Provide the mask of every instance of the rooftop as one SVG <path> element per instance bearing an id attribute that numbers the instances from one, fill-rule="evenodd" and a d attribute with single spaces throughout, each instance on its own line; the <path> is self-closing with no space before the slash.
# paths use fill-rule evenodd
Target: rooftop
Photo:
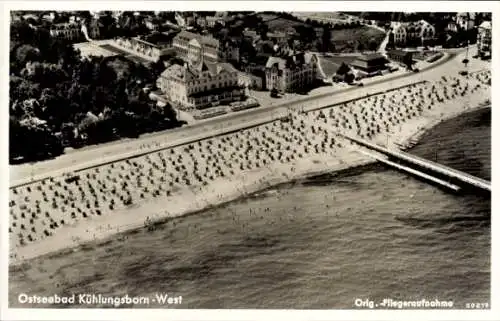
<path id="1" fill-rule="evenodd" d="M 283 57 L 277 57 L 273 56 L 269 58 L 266 64 L 266 68 L 271 68 L 275 66 L 280 70 L 288 68 L 292 68 L 301 66 L 305 64 L 309 64 L 314 56 L 316 55 L 308 53 L 302 53 L 298 53 Z"/>
<path id="2" fill-rule="evenodd" d="M 363 61 L 371 61 L 380 59 L 384 59 L 386 58 L 382 55 L 378 53 L 374 53 L 372 54 L 367 54 L 359 56 L 356 60 Z"/>
<path id="3" fill-rule="evenodd" d="M 181 32 L 177 34 L 175 38 L 180 38 L 188 42 L 193 39 L 197 39 L 201 44 L 206 45 L 210 45 L 216 47 L 219 45 L 219 41 L 213 37 L 200 35 L 198 34 L 187 31 L 181 31 Z"/>
<path id="4" fill-rule="evenodd" d="M 223 73 L 230 73 L 238 71 L 230 64 L 228 63 L 210 63 L 204 62 L 201 69 L 197 70 L 186 65 L 184 66 L 174 64 L 166 69 L 161 75 L 161 77 L 165 77 L 174 76 L 181 79 L 185 81 L 189 81 L 194 79 L 198 79 L 206 77 L 207 73 L 212 77 L 216 76 Z"/>

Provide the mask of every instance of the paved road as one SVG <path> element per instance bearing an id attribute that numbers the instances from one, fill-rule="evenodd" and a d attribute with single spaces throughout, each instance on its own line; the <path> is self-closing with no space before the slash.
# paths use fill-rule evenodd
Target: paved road
<path id="1" fill-rule="evenodd" d="M 363 87 L 352 87 L 332 93 L 308 97 L 294 102 L 288 102 L 283 105 L 278 105 L 239 112 L 208 120 L 180 128 L 144 135 L 136 139 L 126 139 L 95 146 L 89 146 L 78 150 L 70 151 L 54 159 L 31 164 L 26 164 L 10 166 L 10 187 L 14 186 L 35 179 L 35 180 L 79 169 L 84 165 L 89 166 L 93 163 L 105 162 L 111 158 L 119 159 L 136 152 L 141 152 L 141 146 L 145 144 L 154 145 L 158 144 L 158 146 L 176 142 L 180 140 L 225 130 L 246 126 L 250 122 L 265 119 L 276 119 L 282 116 L 288 108 L 315 108 L 326 105 L 330 105 L 353 99 L 407 84 L 418 82 L 437 75 L 450 74 L 450 62 L 461 58 L 451 55 L 450 57 L 441 61 L 428 70 L 412 74 L 405 74 L 389 79 L 382 79 L 367 84 Z"/>

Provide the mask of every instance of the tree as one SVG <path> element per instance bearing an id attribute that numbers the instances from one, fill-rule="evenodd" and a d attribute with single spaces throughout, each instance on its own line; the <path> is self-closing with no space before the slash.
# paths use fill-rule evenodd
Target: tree
<path id="1" fill-rule="evenodd" d="M 389 34 L 387 45 L 387 47 L 394 48 L 395 46 L 395 42 L 394 33 L 391 31 Z"/>
<path id="2" fill-rule="evenodd" d="M 329 27 L 324 25 L 322 35 L 322 40 L 323 52 L 328 52 L 331 47 L 331 32 Z"/>
<path id="3" fill-rule="evenodd" d="M 9 131 L 10 139 L 10 150 L 11 154 L 9 156 L 11 162 L 20 157 L 27 161 L 36 160 L 50 156 L 55 156 L 61 154 L 63 150 L 62 144 L 58 138 L 48 130 L 47 126 L 30 123 L 22 124 L 13 118 L 10 122 L 11 130 Z"/>
<path id="4" fill-rule="evenodd" d="M 352 72 L 348 72 L 345 76 L 344 78 L 346 83 L 350 84 L 351 83 L 354 81 L 355 77 L 353 73 Z"/>
<path id="5" fill-rule="evenodd" d="M 410 54 L 406 54 L 403 59 L 403 63 L 406 65 L 408 70 L 413 70 L 413 67 L 414 61 L 411 55 Z"/>
<path id="6" fill-rule="evenodd" d="M 336 74 L 344 76 L 345 75 L 351 71 L 350 67 L 344 62 L 343 61 L 341 65 L 338 69 L 336 73 Z"/>
<path id="7" fill-rule="evenodd" d="M 81 60 L 78 54 L 68 42 L 54 39 L 43 28 L 33 29 L 26 25 L 13 23 L 11 27 L 10 60 L 11 73 L 9 90 L 10 100 L 11 132 L 10 161 L 27 161 L 54 156 L 63 151 L 63 145 L 76 146 L 81 143 L 98 143 L 114 139 L 119 135 L 136 135 L 145 131 L 170 128 L 180 126 L 173 112 L 166 121 L 164 115 L 154 110 L 149 96 L 143 92 L 144 85 L 156 80 L 156 75 L 143 65 L 135 64 L 125 59 L 95 57 Z M 88 138 L 87 142 L 75 139 L 73 131 L 76 124 L 80 124 L 89 112 L 98 120 L 81 128 Z M 130 24 L 143 23 L 134 19 Z"/>
<path id="8" fill-rule="evenodd" d="M 378 45 L 377 41 L 373 38 L 371 38 L 368 45 L 370 51 L 371 51 L 375 52 L 377 50 L 378 46 Z"/>
<path id="9" fill-rule="evenodd" d="M 38 98 L 40 94 L 40 85 L 29 80 L 24 79 L 19 77 L 10 77 L 10 100 L 13 101 L 20 100 L 24 100 L 32 98 Z"/>
<path id="10" fill-rule="evenodd" d="M 16 54 L 15 58 L 19 64 L 23 66 L 28 62 L 40 61 L 40 50 L 37 48 L 31 45 L 25 44 L 23 44 L 16 49 Z"/>
<path id="11" fill-rule="evenodd" d="M 257 26 L 257 32 L 263 41 L 268 39 L 267 34 L 269 31 L 268 25 L 264 23 L 262 23 Z"/>

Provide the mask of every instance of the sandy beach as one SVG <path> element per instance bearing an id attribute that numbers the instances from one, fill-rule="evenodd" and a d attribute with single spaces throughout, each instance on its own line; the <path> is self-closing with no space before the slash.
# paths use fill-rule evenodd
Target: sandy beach
<path id="1" fill-rule="evenodd" d="M 82 171 L 72 176 L 53 177 L 25 186 L 10 189 L 10 264 L 16 264 L 28 259 L 69 248 L 73 249 L 82 243 L 103 240 L 125 231 L 138 228 L 150 228 L 155 222 L 197 211 L 247 195 L 277 184 L 318 173 L 333 172 L 372 162 L 368 157 L 353 150 L 335 133 L 340 132 L 372 141 L 382 145 L 389 143 L 391 147 L 410 144 L 429 128 L 444 120 L 481 106 L 490 100 L 490 71 L 483 70 L 465 76 L 455 75 L 432 79 L 384 93 L 325 108 L 306 112 L 290 111 L 288 117 L 251 128 L 155 152 Z"/>

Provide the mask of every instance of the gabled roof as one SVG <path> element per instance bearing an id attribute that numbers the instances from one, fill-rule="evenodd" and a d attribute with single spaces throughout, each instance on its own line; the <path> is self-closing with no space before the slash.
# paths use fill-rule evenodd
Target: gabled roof
<path id="1" fill-rule="evenodd" d="M 225 73 L 231 73 L 237 71 L 231 64 L 227 63 L 212 63 L 204 62 L 199 70 L 186 65 L 183 66 L 179 65 L 173 65 L 169 67 L 162 73 L 160 77 L 167 77 L 174 76 L 181 79 L 185 81 L 189 81 L 205 77 L 206 71 L 212 77 Z"/>
<path id="2" fill-rule="evenodd" d="M 309 64 L 313 58 L 317 59 L 315 55 L 311 53 L 305 53 L 301 52 L 301 53 L 292 54 L 288 56 L 284 57 L 275 57 L 273 56 L 269 58 L 266 64 L 266 68 L 276 67 L 281 70 L 283 69 L 290 68 L 299 67 L 305 64 Z"/>

